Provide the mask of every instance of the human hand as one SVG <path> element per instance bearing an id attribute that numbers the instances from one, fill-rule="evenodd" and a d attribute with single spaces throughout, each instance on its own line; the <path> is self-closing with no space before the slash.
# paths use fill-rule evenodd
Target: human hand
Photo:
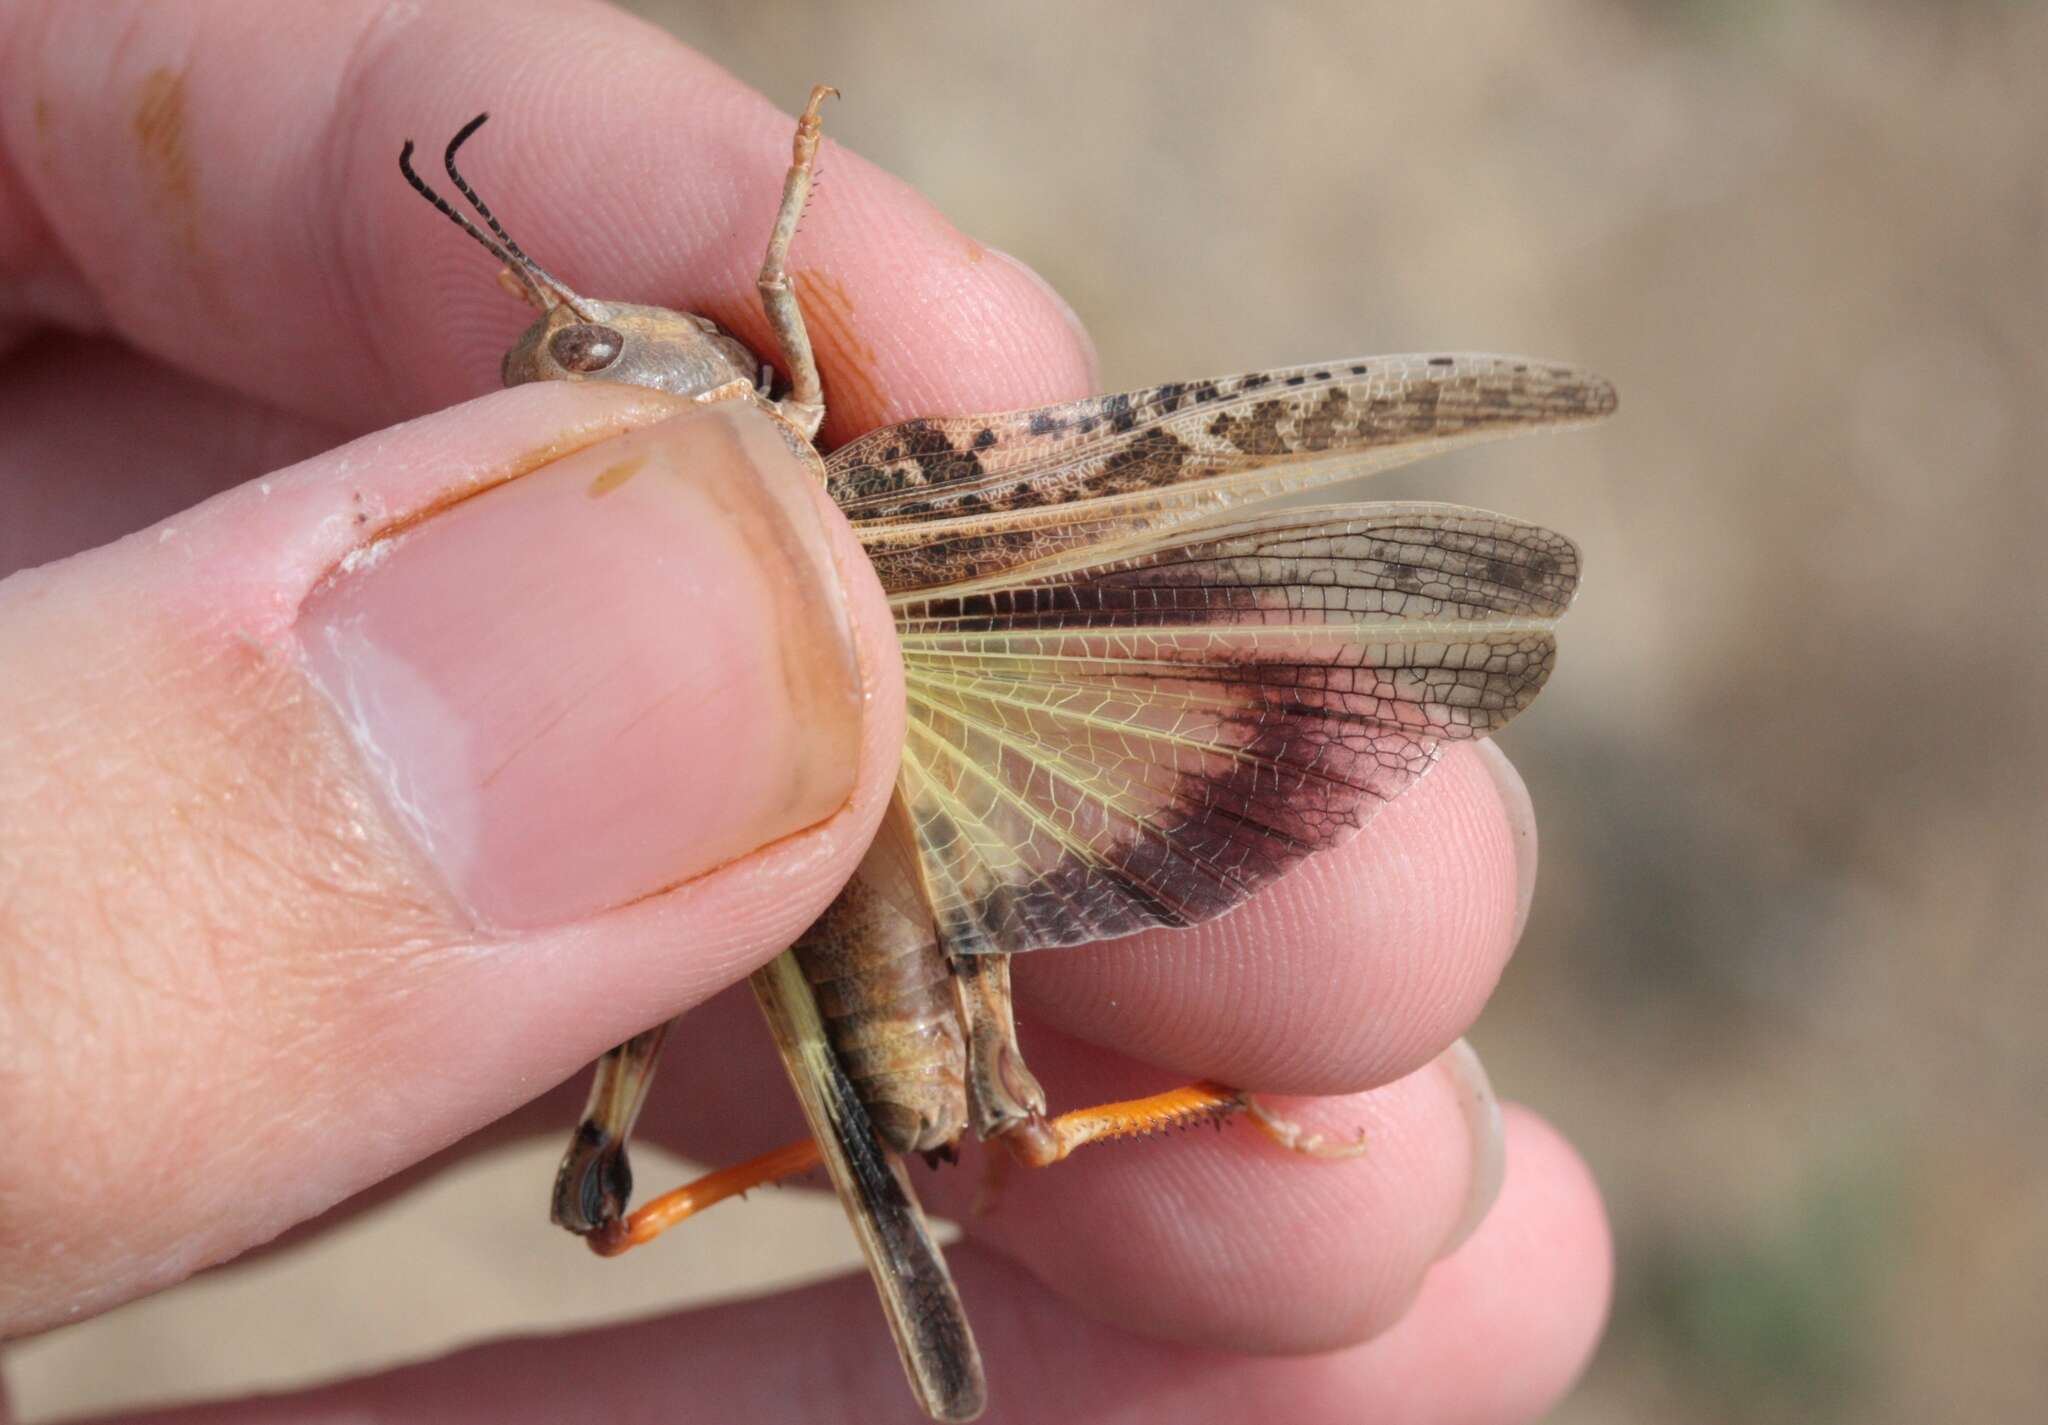
<path id="1" fill-rule="evenodd" d="M 119 48 L 106 7 L 19 4 L 0 23 L 0 332 L 8 487 L 0 559 L 33 566 L 169 515 L 138 535 L 0 583 L 0 1142 L 0 1324 L 27 1332 L 107 1309 L 308 1223 L 445 1148 L 573 1122 L 579 1085 L 530 1098 L 638 1028 L 709 999 L 790 941 L 845 880 L 883 808 L 902 730 L 887 609 L 838 515 L 785 489 L 771 512 L 807 538 L 766 554 L 706 489 L 662 499 L 548 501 L 604 469 L 606 437 L 659 424 L 678 403 L 621 388 L 526 386 L 327 447 L 486 389 L 523 314 L 391 170 L 399 138 L 439 141 L 486 101 L 499 110 L 473 172 L 526 247 L 585 291 L 702 311 L 767 350 L 752 280 L 787 155 L 789 120 L 690 51 L 610 11 L 580 5 L 388 7 L 135 6 Z M 1062 1109 L 1190 1075 L 1330 1099 L 1289 1112 L 1372 1142 L 1356 1162 L 1304 1163 L 1243 1132 L 1092 1149 L 1053 1172 L 1014 1178 L 996 1214 L 972 1218 L 973 1167 L 920 1178 L 928 1203 L 967 1226 L 953 1259 L 1002 1419 L 1531 1419 L 1562 1391 L 1592 1345 L 1608 1287 L 1605 1229 L 1584 1169 L 1536 1119 L 1506 1115 L 1507 1184 L 1477 1233 L 1440 1261 L 1486 1199 L 1487 1117 L 1463 1112 L 1455 1042 L 1490 992 L 1525 910 L 1534 846 L 1519 784 L 1492 753 L 1459 752 L 1359 836 L 1216 925 L 1020 960 L 1018 996 L 1033 1067 Z M 1087 340 L 1037 278 L 961 236 L 904 187 L 836 148 L 797 249 L 831 406 L 826 441 L 920 412 L 1006 409 L 1080 395 L 1094 385 Z M 401 1418 L 559 1419 L 653 1399 L 704 1419 L 910 1415 L 867 1283 L 853 1280 L 544 1344 L 510 1343 L 205 1418 L 311 1419 L 347 1406 Z M 723 1162 L 794 1136 L 799 1120 L 749 1004 L 722 996 L 678 1034 L 642 1133 Z M 338 624 L 321 578 L 376 532 L 425 516 L 413 543 L 360 577 L 460 696 L 433 725 L 389 666 L 310 657 Z M 792 686 L 753 593 L 811 580 L 815 665 Z M 440 735 L 451 774 L 396 811 L 373 748 Z M 431 514 L 455 496 L 526 470 L 484 520 Z M 859 699 L 853 734 L 815 734 L 832 699 Z M 739 1207 L 686 1231 L 747 1230 Z M 342 715 L 328 696 L 348 686 L 375 694 Z"/>

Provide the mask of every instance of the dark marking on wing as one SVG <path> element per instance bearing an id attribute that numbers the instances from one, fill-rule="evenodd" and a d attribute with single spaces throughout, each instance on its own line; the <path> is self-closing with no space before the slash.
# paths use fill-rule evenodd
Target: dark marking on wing
<path id="1" fill-rule="evenodd" d="M 1288 404 L 1277 400 L 1261 401 L 1243 414 L 1219 413 L 1207 428 L 1208 433 L 1227 441 L 1237 450 L 1251 456 L 1277 456 L 1289 453 L 1288 443 L 1280 432 L 1280 423 L 1289 410 Z"/>
<path id="2" fill-rule="evenodd" d="M 1444 506 L 1383 505 L 1286 512 L 1168 538 L 1086 569 L 898 604 L 912 724 L 903 780 L 946 948 L 953 953 L 1009 952 L 1096 940 L 1151 925 L 1189 925 L 1223 912 L 1307 854 L 1337 842 L 1429 769 L 1442 743 L 1490 734 L 1536 696 L 1555 658 L 1550 628 L 1577 587 L 1577 552 L 1560 536 L 1498 516 Z"/>

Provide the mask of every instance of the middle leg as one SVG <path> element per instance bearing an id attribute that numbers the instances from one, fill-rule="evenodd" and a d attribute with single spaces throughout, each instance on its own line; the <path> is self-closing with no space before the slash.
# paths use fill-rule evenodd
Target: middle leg
<path id="1" fill-rule="evenodd" d="M 953 955 L 951 962 L 959 1013 L 967 1042 L 969 1105 L 973 1127 L 980 1138 L 1002 1142 L 1026 1166 L 1049 1166 L 1090 1142 L 1147 1134 L 1245 1113 L 1262 1134 L 1289 1151 L 1320 1157 L 1350 1157 L 1363 1150 L 1362 1141 L 1330 1141 L 1273 1114 L 1248 1093 L 1209 1080 L 1139 1099 L 1101 1105 L 1048 1118 L 1044 1091 L 1026 1066 L 1016 1035 L 1008 955 Z"/>

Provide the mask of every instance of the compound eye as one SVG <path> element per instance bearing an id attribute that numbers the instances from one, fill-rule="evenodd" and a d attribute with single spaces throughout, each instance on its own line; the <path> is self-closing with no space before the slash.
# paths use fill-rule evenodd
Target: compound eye
<path id="1" fill-rule="evenodd" d="M 549 340 L 549 354 L 560 368 L 571 373 L 588 374 L 602 371 L 617 361 L 623 349 L 623 336 L 614 329 L 599 324 L 579 324 L 566 327 L 556 332 Z"/>

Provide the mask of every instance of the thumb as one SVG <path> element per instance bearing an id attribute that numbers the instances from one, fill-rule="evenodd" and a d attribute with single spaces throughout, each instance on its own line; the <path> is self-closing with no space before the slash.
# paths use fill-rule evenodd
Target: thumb
<path id="1" fill-rule="evenodd" d="M 0 1143 L 0 1330 L 19 1331 L 93 1312 L 238 1253 L 529 1099 L 614 1043 L 738 979 L 793 940 L 849 876 L 885 805 L 902 734 L 900 674 L 883 594 L 815 474 L 758 412 L 600 385 L 523 386 L 384 432 L 241 488 L 117 544 L 0 582 Z"/>

